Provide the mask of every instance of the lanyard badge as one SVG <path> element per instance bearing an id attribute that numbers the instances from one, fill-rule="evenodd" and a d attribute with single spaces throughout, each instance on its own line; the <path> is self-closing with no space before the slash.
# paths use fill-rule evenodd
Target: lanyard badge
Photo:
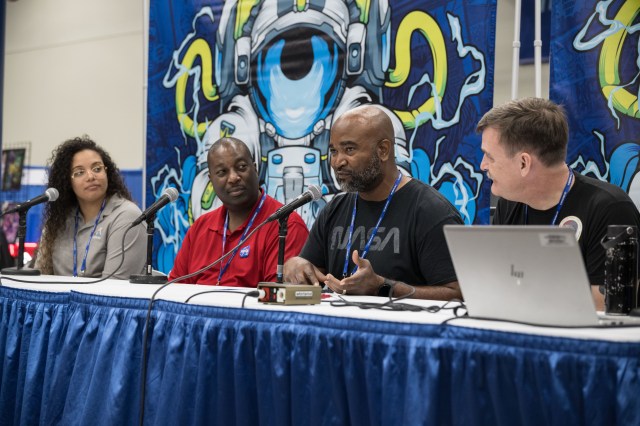
<path id="1" fill-rule="evenodd" d="M 370 236 L 360 257 L 365 258 L 369 250 L 371 244 L 386 213 L 391 200 L 399 184 L 403 174 L 399 171 L 397 177 L 376 224 Z M 358 193 L 356 193 L 349 230 L 347 248 L 346 246 L 345 260 L 343 270 L 343 278 L 347 277 L 348 268 L 352 242 L 352 238 L 354 230 L 354 225 L 357 212 L 357 207 Z M 357 270 L 357 266 L 356 264 L 349 275 L 353 275 Z"/>

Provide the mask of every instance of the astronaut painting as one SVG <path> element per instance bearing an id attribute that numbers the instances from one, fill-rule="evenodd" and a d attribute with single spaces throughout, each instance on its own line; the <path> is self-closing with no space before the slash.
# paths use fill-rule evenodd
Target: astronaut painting
<path id="1" fill-rule="evenodd" d="M 156 241 L 158 270 L 167 270 L 188 227 L 197 217 L 220 206 L 208 178 L 206 159 L 209 146 L 222 136 L 233 136 L 247 143 L 259 173 L 261 186 L 273 197 L 285 204 L 314 184 L 320 187 L 324 197 L 297 210 L 310 227 L 320 210 L 340 188 L 328 164 L 328 142 L 332 122 L 344 112 L 363 104 L 375 104 L 389 115 L 394 125 L 396 162 L 399 170 L 436 187 L 458 208 L 467 224 L 488 221 L 488 193 L 479 165 L 481 154 L 474 124 L 491 105 L 491 84 L 487 62 L 493 55 L 493 40 L 485 29 L 495 9 L 441 1 L 424 2 L 419 9 L 405 2 L 390 3 L 386 0 L 347 1 L 343 0 L 306 1 L 278 0 L 246 1 L 229 0 L 223 3 L 199 2 L 182 6 L 152 3 L 150 35 L 148 151 L 147 160 L 147 196 L 156 199 L 166 186 L 177 186 L 181 193 L 180 201 L 159 215 L 156 226 L 162 231 Z M 170 32 L 163 23 L 171 19 L 175 28 Z M 470 42 L 470 35 L 483 36 Z"/>

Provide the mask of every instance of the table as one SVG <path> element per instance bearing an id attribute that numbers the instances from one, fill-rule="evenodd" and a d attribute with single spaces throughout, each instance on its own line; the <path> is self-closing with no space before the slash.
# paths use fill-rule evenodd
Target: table
<path id="1" fill-rule="evenodd" d="M 242 295 L 225 293 L 202 294 L 185 305 L 186 298 L 203 290 L 203 286 L 176 284 L 163 289 L 154 305 L 149 339 L 144 424 L 261 424 L 272 425 L 377 424 L 381 425 L 444 424 L 640 424 L 640 329 L 558 329 L 464 320 L 441 324 L 451 313 L 388 312 L 332 307 L 327 305 L 297 306 L 264 305 L 250 298 L 243 310 L 240 306 Z M 71 424 L 114 425 L 137 424 L 140 408 L 142 341 L 148 300 L 157 287 L 112 280 L 98 284 L 84 284 L 81 279 L 42 276 L 36 280 L 60 280 L 60 284 L 16 283 L 2 277 L 0 291 L 0 350 L 4 354 L 0 377 L 0 417 L 2 424 Z M 351 296 L 349 300 L 381 300 Z M 424 306 L 437 302 L 411 301 Z"/>

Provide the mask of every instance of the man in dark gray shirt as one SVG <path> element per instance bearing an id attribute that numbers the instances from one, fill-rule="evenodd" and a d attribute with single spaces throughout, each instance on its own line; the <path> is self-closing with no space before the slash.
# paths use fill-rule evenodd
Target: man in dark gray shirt
<path id="1" fill-rule="evenodd" d="M 412 293 L 415 298 L 446 300 L 462 298 L 442 230 L 444 224 L 461 224 L 462 220 L 457 211 L 437 190 L 400 172 L 395 164 L 393 124 L 386 113 L 375 106 L 367 105 L 349 111 L 337 119 L 331 130 L 329 150 L 331 166 L 341 187 L 346 193 L 337 195 L 321 211 L 312 228 L 309 238 L 300 255 L 285 262 L 284 277 L 287 282 L 317 285 L 324 283 L 335 292 L 343 294 L 387 296 L 392 286 L 395 297 Z"/>

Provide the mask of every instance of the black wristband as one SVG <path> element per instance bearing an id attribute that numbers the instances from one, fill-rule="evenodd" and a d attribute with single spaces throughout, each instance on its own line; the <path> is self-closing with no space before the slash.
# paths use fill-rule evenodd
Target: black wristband
<path id="1" fill-rule="evenodd" d="M 383 283 L 378 289 L 377 294 L 378 296 L 387 297 L 389 296 L 391 289 L 395 284 L 396 283 L 386 278 L 384 278 L 384 282 Z"/>

